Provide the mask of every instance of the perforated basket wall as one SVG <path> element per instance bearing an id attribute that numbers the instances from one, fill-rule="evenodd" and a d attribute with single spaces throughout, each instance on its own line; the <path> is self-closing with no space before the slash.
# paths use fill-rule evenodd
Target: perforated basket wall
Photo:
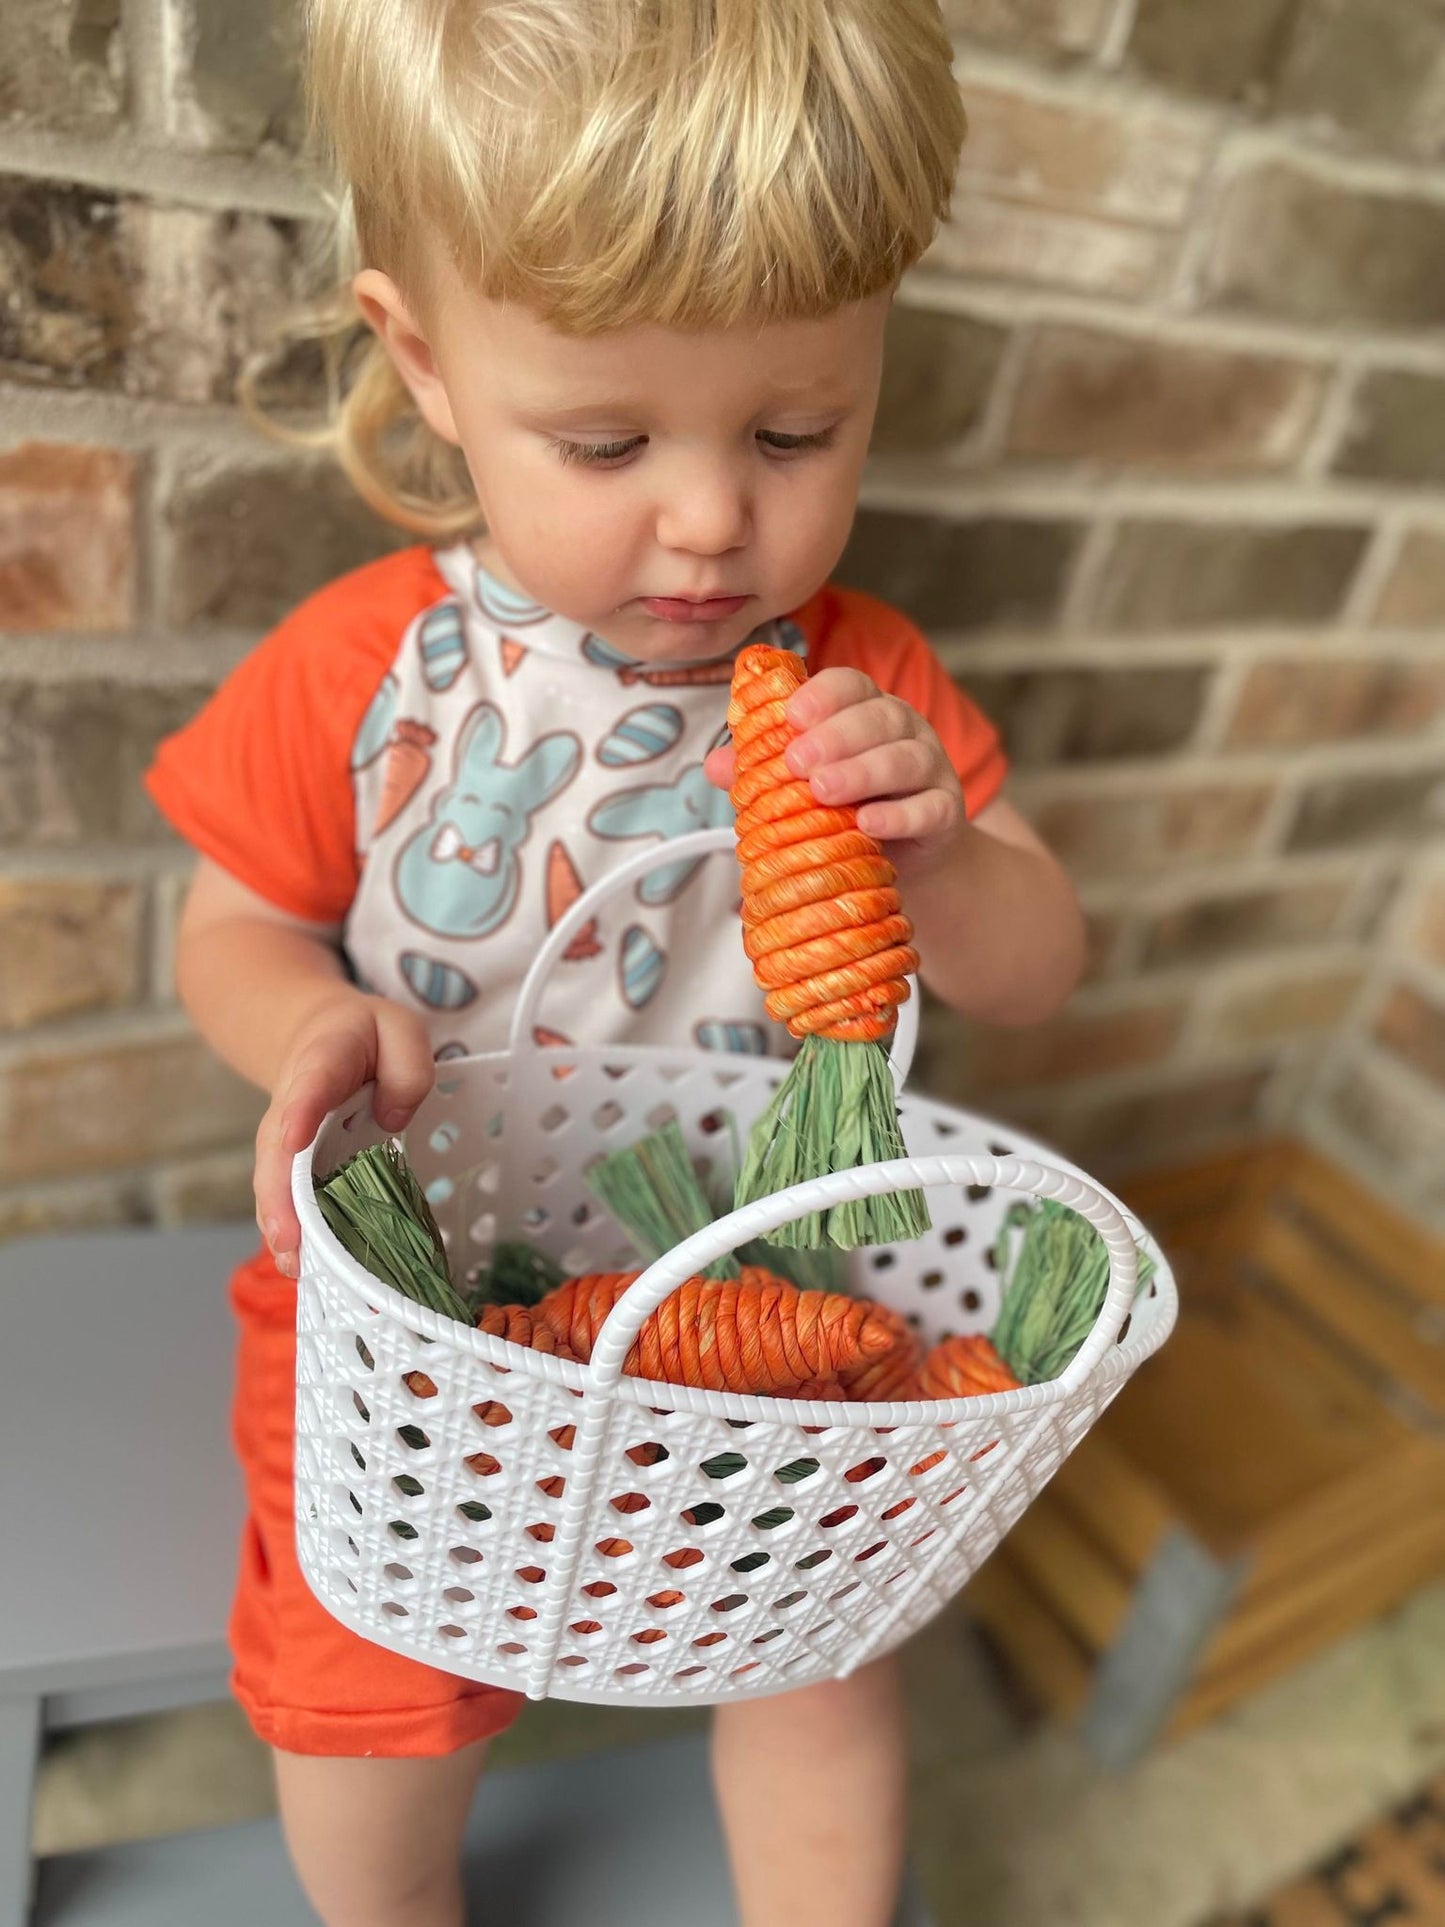
<path id="1" fill-rule="evenodd" d="M 329 1122 L 295 1171 L 303 1236 L 298 1338 L 297 1521 L 302 1570 L 325 1605 L 365 1636 L 446 1670 L 542 1696 L 677 1703 L 766 1694 L 842 1673 L 897 1646 L 942 1607 L 983 1560 L 1173 1321 L 1176 1303 L 1169 1269 L 1135 1221 L 1128 1224 L 1160 1269 L 1118 1336 L 1081 1380 L 944 1405 L 845 1406 L 740 1398 L 638 1382 L 518 1350 L 435 1318 L 365 1275 L 329 1236 L 311 1200 L 311 1177 L 378 1137 L 366 1091 Z M 514 1052 L 452 1061 L 406 1136 L 407 1152 L 427 1185 L 459 1271 L 482 1258 L 496 1236 L 523 1233 L 573 1270 L 634 1264 L 627 1242 L 585 1185 L 588 1162 L 674 1117 L 696 1157 L 711 1157 L 760 1112 L 786 1067 L 776 1061 L 694 1051 L 622 1048 Z M 907 1147 L 929 1187 L 934 1230 L 915 1243 L 854 1254 L 856 1284 L 908 1316 L 928 1339 L 993 1326 L 1000 1289 L 988 1255 L 1013 1197 L 1048 1190 L 1083 1209 L 1101 1194 L 1053 1153 L 987 1120 L 905 1093 L 900 1106 Z"/>

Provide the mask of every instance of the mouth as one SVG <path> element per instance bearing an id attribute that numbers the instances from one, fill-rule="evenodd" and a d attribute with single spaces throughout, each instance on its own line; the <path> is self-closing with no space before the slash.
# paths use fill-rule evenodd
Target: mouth
<path id="1" fill-rule="evenodd" d="M 694 598 L 640 597 L 639 606 L 658 620 L 678 624 L 718 622 L 729 618 L 741 611 L 752 598 L 747 595 Z"/>

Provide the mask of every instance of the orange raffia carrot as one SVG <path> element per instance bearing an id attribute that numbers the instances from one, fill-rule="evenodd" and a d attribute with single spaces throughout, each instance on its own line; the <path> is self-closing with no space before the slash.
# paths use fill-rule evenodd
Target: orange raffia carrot
<path id="1" fill-rule="evenodd" d="M 946 1339 L 932 1349 L 924 1359 L 918 1373 L 918 1396 L 937 1399 L 988 1394 L 1018 1388 L 1019 1383 L 988 1339 L 979 1333 Z"/>
<path id="2" fill-rule="evenodd" d="M 736 658 L 728 718 L 737 760 L 731 795 L 737 818 L 737 853 L 742 869 L 744 943 L 769 1014 L 800 1038 L 814 1034 L 841 1041 L 876 1041 L 892 1033 L 896 1008 L 910 995 L 905 977 L 917 967 L 910 922 L 901 907 L 893 866 L 876 840 L 858 829 L 854 807 L 825 808 L 817 804 L 808 783 L 789 772 L 782 755 L 795 732 L 785 717 L 784 706 L 808 673 L 797 656 L 765 645 L 750 645 Z"/>
<path id="3" fill-rule="evenodd" d="M 644 1321 L 624 1367 L 631 1376 L 719 1391 L 797 1396 L 827 1396 L 817 1388 L 892 1348 L 893 1336 L 873 1305 L 837 1294 L 800 1290 L 756 1267 L 744 1267 L 738 1280 L 689 1279 Z M 532 1314 L 577 1356 L 586 1361 L 609 1313 L 640 1272 L 591 1274 L 570 1280 L 542 1300 Z"/>
<path id="4" fill-rule="evenodd" d="M 840 1374 L 839 1382 L 846 1398 L 853 1402 L 881 1402 L 919 1397 L 916 1378 L 922 1356 L 922 1348 L 914 1332 L 902 1315 L 888 1307 L 874 1304 L 874 1313 L 891 1335 L 890 1347 L 886 1352 Z"/>
<path id="5" fill-rule="evenodd" d="M 549 1325 L 538 1317 L 538 1309 L 517 1304 L 486 1304 L 478 1313 L 475 1329 L 527 1348 L 573 1361 L 576 1356 Z"/>

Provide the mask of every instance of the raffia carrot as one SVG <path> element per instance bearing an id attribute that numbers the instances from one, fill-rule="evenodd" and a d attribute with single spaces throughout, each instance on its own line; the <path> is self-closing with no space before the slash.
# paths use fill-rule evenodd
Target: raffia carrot
<path id="1" fill-rule="evenodd" d="M 918 1397 L 939 1399 L 980 1395 L 1018 1388 L 1019 1382 L 989 1340 L 981 1334 L 969 1334 L 946 1339 L 932 1349 L 924 1359 L 918 1373 Z"/>
<path id="2" fill-rule="evenodd" d="M 482 1307 L 476 1318 L 476 1329 L 527 1348 L 568 1360 L 575 1360 L 576 1355 L 539 1316 L 539 1308 L 515 1304 L 487 1304 Z"/>
<path id="3" fill-rule="evenodd" d="M 891 1349 L 894 1337 L 873 1305 L 837 1294 L 800 1290 L 755 1267 L 745 1267 L 739 1280 L 689 1279 L 645 1320 L 625 1363 L 630 1376 L 720 1391 L 767 1394 L 821 1396 L 815 1382 L 833 1380 Z M 539 1303 L 535 1314 L 578 1357 L 586 1360 L 608 1315 L 640 1272 L 591 1274 L 570 1280 Z"/>
<path id="4" fill-rule="evenodd" d="M 808 783 L 789 772 L 783 756 L 794 734 L 785 707 L 808 673 L 797 655 L 763 645 L 751 645 L 737 657 L 727 717 L 737 761 L 732 789 L 742 887 L 744 945 L 769 1014 L 803 1042 L 793 1068 L 751 1134 L 735 1197 L 739 1206 L 810 1177 L 904 1156 L 891 1073 L 884 1048 L 918 962 L 892 864 L 876 840 L 859 829 L 854 807 L 820 807 Z M 907 1192 L 843 1204 L 794 1221 L 769 1235 L 784 1246 L 854 1245 L 918 1236 L 929 1224 L 921 1193 Z"/>
<path id="5" fill-rule="evenodd" d="M 875 1314 L 892 1335 L 889 1351 L 841 1374 L 839 1381 L 846 1399 L 853 1402 L 880 1402 L 922 1397 L 916 1388 L 916 1377 L 922 1357 L 922 1346 L 905 1317 L 888 1307 L 874 1305 Z"/>

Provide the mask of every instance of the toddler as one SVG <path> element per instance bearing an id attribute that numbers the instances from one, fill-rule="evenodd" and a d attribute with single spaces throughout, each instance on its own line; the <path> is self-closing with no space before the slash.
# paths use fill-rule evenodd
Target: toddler
<path id="1" fill-rule="evenodd" d="M 889 303 L 946 209 L 964 122 L 935 0 L 311 0 L 311 83 L 358 254 L 346 298 L 364 353 L 351 357 L 333 432 L 340 459 L 368 502 L 423 540 L 325 588 L 284 621 L 155 759 L 150 794 L 200 856 L 179 934 L 178 979 L 185 1005 L 220 1056 L 271 1094 L 256 1148 L 256 1214 L 267 1246 L 231 1285 L 240 1331 L 235 1429 L 250 1504 L 231 1628 L 235 1694 L 274 1755 L 286 1840 L 311 1903 L 329 1927 L 456 1927 L 464 1918 L 457 1848 L 488 1740 L 518 1715 L 518 1696 L 436 1671 L 352 1635 L 314 1601 L 295 1564 L 291 1499 L 296 1227 L 288 1167 L 329 1109 L 374 1077 L 378 1123 L 399 1130 L 431 1087 L 437 1056 L 498 1047 L 525 966 L 577 892 L 640 848 L 729 818 L 730 749 L 719 747 L 734 654 L 750 638 L 801 651 L 811 676 L 791 702 L 789 764 L 827 805 L 851 803 L 894 860 L 929 988 L 971 1020 L 1026 1024 L 1061 1004 L 1081 967 L 1081 917 L 1061 870 L 1007 800 L 997 737 L 901 613 L 827 580 L 846 542 L 876 403 Z M 886 1662 L 848 1680 L 720 1709 L 713 1734 L 716 1785 L 744 1927 L 887 1927 L 903 1853 L 905 1753 L 896 1681 Z M 740 945 L 731 861 L 663 864 L 576 936 L 559 968 L 536 1042 L 654 1039 L 757 1052 L 778 1046 Z"/>

